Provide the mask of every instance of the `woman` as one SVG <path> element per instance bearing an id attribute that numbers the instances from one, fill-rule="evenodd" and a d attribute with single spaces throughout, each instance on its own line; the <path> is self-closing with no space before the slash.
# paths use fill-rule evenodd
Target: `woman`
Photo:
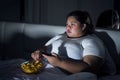
<path id="1" fill-rule="evenodd" d="M 32 53 L 31 55 L 34 60 L 40 60 L 41 54 L 49 63 L 49 64 L 56 68 L 56 67 L 65 72 L 73 74 L 74 73 L 85 72 L 89 72 L 97 74 L 97 75 L 101 73 L 101 70 L 102 72 L 102 74 L 113 74 L 115 71 L 114 64 L 110 64 L 112 66 L 107 66 L 107 68 L 105 65 L 110 62 L 111 63 L 111 58 L 105 59 L 106 55 L 106 50 L 102 42 L 94 33 L 94 28 L 92 24 L 91 19 L 88 13 L 84 11 L 74 11 L 70 13 L 69 13 L 66 19 L 66 32 L 65 34 L 61 34 L 57 36 L 56 36 L 46 43 L 45 46 L 47 47 L 51 46 L 51 51 L 50 51 L 52 55 L 50 56 L 43 54 L 42 53 L 40 50 L 38 50 Z M 104 67 L 111 70 L 106 71 L 102 70 L 103 69 L 104 69 Z M 109 67 L 113 66 L 112 69 L 109 68 Z M 108 53 L 107 56 L 108 58 Z M 109 62 L 106 62 L 107 61 Z"/>

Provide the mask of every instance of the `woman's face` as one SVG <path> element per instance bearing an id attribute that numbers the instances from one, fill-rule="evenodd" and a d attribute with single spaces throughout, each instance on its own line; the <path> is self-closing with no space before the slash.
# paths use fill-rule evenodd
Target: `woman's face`
<path id="1" fill-rule="evenodd" d="M 67 18 L 66 27 L 66 32 L 68 37 L 70 37 L 74 38 L 79 37 L 83 35 L 83 30 L 82 29 L 84 25 L 80 23 L 80 22 L 76 20 L 74 16 L 71 16 Z"/>

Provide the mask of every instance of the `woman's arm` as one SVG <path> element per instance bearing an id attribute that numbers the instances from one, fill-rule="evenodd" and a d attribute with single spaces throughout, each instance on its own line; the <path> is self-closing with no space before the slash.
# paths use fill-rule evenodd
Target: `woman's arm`
<path id="1" fill-rule="evenodd" d="M 90 71 L 88 72 L 98 73 L 101 66 L 102 66 L 103 62 L 104 61 L 100 58 L 95 56 L 89 55 L 85 56 L 82 61 L 77 62 L 79 61 L 77 61 L 61 60 L 55 55 L 51 56 L 43 55 L 48 61 L 49 63 L 56 67 L 58 67 L 67 71 L 71 73 L 76 73 L 84 71 Z"/>
<path id="2" fill-rule="evenodd" d="M 61 62 L 58 66 L 59 67 L 68 71 L 72 73 L 76 73 L 84 71 L 90 71 L 88 72 L 98 73 L 101 66 L 102 66 L 103 62 L 104 61 L 100 58 L 95 56 L 89 55 L 88 55 L 84 57 L 82 61 L 78 62 L 62 61 Z"/>

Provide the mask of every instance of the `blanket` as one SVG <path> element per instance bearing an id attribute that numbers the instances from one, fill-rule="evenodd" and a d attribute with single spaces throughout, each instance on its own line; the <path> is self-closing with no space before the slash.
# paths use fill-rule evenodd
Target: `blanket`
<path id="1" fill-rule="evenodd" d="M 21 59 L 14 59 L 12 60 L 8 60 L 0 61 L 0 80 L 97 80 L 97 79 L 96 75 L 91 73 L 85 72 L 78 73 L 70 75 L 68 75 L 63 72 L 59 69 L 57 68 L 49 67 L 49 65 L 46 66 L 45 69 L 36 74 L 27 74 L 22 71 L 20 67 L 20 64 L 26 61 L 27 60 Z"/>

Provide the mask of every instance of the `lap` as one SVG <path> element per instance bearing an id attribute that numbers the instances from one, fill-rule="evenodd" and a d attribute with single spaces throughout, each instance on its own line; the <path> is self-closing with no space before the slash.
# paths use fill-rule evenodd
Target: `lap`
<path id="1" fill-rule="evenodd" d="M 82 73 L 78 73 L 67 76 L 63 78 L 57 79 L 58 80 L 97 80 L 97 76 L 95 74 L 87 72 L 80 72 Z"/>
<path id="2" fill-rule="evenodd" d="M 89 80 L 87 79 L 92 80 L 97 80 L 97 79 L 96 75 L 92 74 L 93 73 L 83 72 L 71 75 L 67 75 L 57 68 L 50 67 L 46 67 L 43 71 L 41 71 L 37 74 L 26 74 L 23 72 L 22 71 L 20 68 L 20 64 L 26 60 L 18 59 L 17 60 L 1 61 L 0 62 L 0 79 L 5 80 Z"/>

